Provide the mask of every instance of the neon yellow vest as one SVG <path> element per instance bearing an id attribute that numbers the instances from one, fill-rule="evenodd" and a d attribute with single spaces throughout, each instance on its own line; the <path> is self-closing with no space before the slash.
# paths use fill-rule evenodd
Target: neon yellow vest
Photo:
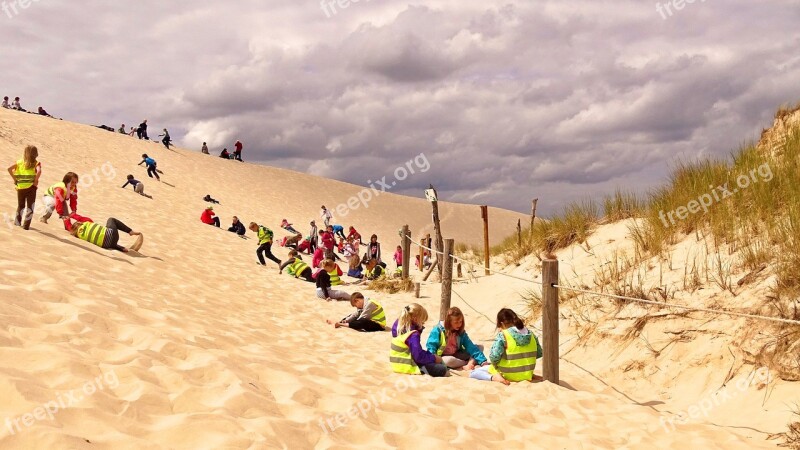
<path id="1" fill-rule="evenodd" d="M 106 233 L 106 227 L 94 223 L 86 222 L 80 226 L 77 233 L 77 237 L 81 239 L 101 247 L 103 246 Z"/>
<path id="2" fill-rule="evenodd" d="M 446 335 L 443 329 L 440 329 L 440 332 L 439 347 L 437 350 L 437 355 L 441 356 L 446 346 Z"/>
<path id="3" fill-rule="evenodd" d="M 267 228 L 263 226 L 259 226 L 258 233 L 259 245 L 267 243 L 272 242 L 273 236 L 273 232 Z"/>
<path id="4" fill-rule="evenodd" d="M 36 167 L 38 166 L 38 162 L 33 168 L 26 168 L 23 158 L 17 161 L 16 169 L 14 175 L 16 182 L 16 189 L 19 190 L 27 189 L 33 186 L 36 176 Z"/>
<path id="5" fill-rule="evenodd" d="M 386 318 L 385 313 L 383 307 L 379 303 L 371 299 L 367 301 L 375 305 L 377 309 L 375 310 L 370 318 L 370 320 L 379 324 L 385 328 L 386 326 Z"/>
<path id="6" fill-rule="evenodd" d="M 518 346 L 512 335 L 507 329 L 503 331 L 506 343 L 506 350 L 504 355 L 496 366 L 492 365 L 488 372 L 493 375 L 500 373 L 506 380 L 515 382 L 532 380 L 536 363 L 537 347 L 535 338 L 532 335 L 530 343 L 524 346 Z"/>
<path id="7" fill-rule="evenodd" d="M 46 195 L 53 197 L 55 197 L 55 190 L 59 188 L 62 189 L 66 196 L 67 190 L 65 183 L 61 182 L 59 182 L 49 187 L 46 192 Z"/>
<path id="8" fill-rule="evenodd" d="M 334 269 L 332 272 L 328 272 L 329 276 L 330 276 L 331 286 L 335 286 L 343 284 L 338 274 L 338 270 Z"/>
<path id="9" fill-rule="evenodd" d="M 392 370 L 396 373 L 404 374 L 421 375 L 421 371 L 417 365 L 413 360 L 411 354 L 410 349 L 405 342 L 407 338 L 418 330 L 412 330 L 404 334 L 400 335 L 392 339 L 389 357 Z"/>
<path id="10" fill-rule="evenodd" d="M 309 267 L 307 264 L 298 258 L 296 258 L 294 263 L 289 266 L 289 273 L 296 277 L 300 277 L 303 271 Z"/>

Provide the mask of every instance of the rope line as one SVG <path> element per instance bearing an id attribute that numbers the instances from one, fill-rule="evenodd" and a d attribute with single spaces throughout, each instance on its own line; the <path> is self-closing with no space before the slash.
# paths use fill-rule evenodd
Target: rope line
<path id="1" fill-rule="evenodd" d="M 694 311 L 699 311 L 717 314 L 756 319 L 796 325 L 800 325 L 800 320 L 796 320 L 772 317 L 729 311 L 686 306 L 663 302 L 635 298 L 591 291 L 554 284 L 553 287 L 566 290 L 605 297 L 656 305 Z"/>
<path id="2" fill-rule="evenodd" d="M 537 280 L 528 279 L 509 274 L 494 270 L 489 268 L 489 272 L 492 273 L 527 282 L 531 282 L 535 284 L 542 285 L 542 282 L 536 281 Z M 409 241 L 422 248 L 430 251 L 439 255 L 444 255 L 444 252 L 438 251 L 433 249 L 413 240 L 410 236 L 407 236 Z M 451 258 L 457 261 L 464 263 L 470 267 L 470 269 L 476 267 L 471 261 L 465 260 L 454 255 L 451 255 Z"/>
<path id="3" fill-rule="evenodd" d="M 553 284 L 552 287 L 587 294 L 629 301 L 693 311 L 705 312 L 714 314 L 755 319 L 793 325 L 800 325 L 800 320 L 796 320 L 742 313 L 731 311 L 685 306 L 676 304 L 603 293 Z M 515 276 L 505 273 L 488 269 L 490 272 L 523 281 L 530 282 L 544 286 L 542 282 Z M 444 256 L 444 252 L 437 251 L 420 243 L 413 240 L 410 235 L 406 235 L 409 241 L 420 247 L 436 253 Z M 453 290 L 460 299 L 472 309 L 485 317 L 491 322 L 489 318 L 466 302 L 462 296 Z M 453 255 L 450 255 L 454 260 L 464 262 L 471 268 L 476 267 L 471 262 L 464 260 Z"/>

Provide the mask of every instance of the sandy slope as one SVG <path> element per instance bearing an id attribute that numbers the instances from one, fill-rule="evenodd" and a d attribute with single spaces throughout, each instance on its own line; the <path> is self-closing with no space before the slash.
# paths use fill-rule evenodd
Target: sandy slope
<path id="1" fill-rule="evenodd" d="M 341 317 L 351 310 L 348 304 L 327 304 L 315 299 L 311 286 L 254 264 L 254 243 L 198 223 L 203 194 L 210 193 L 224 202 L 216 209 L 224 219 L 234 214 L 275 226 L 282 216 L 305 224 L 323 203 L 335 203 L 357 191 L 353 186 L 286 171 L 225 161 L 187 152 L 170 153 L 157 145 L 82 126 L 0 110 L 0 160 L 16 160 L 24 143 L 39 145 L 48 186 L 70 168 L 87 178 L 96 168 L 95 183 L 82 188 L 80 213 L 101 220 L 114 215 L 147 235 L 142 258 L 104 251 L 69 237 L 55 219 L 48 226 L 35 222 L 30 232 L 0 226 L 0 448 L 417 448 L 421 445 L 463 448 L 752 448 L 766 444 L 734 429 L 694 422 L 667 433 L 655 409 L 635 404 L 571 365 L 563 365 L 563 388 L 547 384 L 504 386 L 456 377 L 438 380 L 390 375 L 387 362 L 388 334 L 364 335 L 326 327 L 323 319 Z M 387 249 L 396 242 L 395 231 L 405 221 L 417 230 L 430 218 L 426 201 L 387 195 L 352 215 L 362 232 L 377 231 Z M 492 317 L 500 306 L 518 304 L 520 285 L 498 277 L 455 286 L 482 313 Z M 144 169 L 135 166 L 144 150 L 156 157 L 165 173 L 163 185 L 145 180 L 153 201 L 118 188 L 128 171 L 141 179 Z M 445 229 L 460 241 L 475 235 L 479 218 L 476 207 L 447 205 Z M 493 325 L 458 301 L 453 302 L 464 308 L 473 338 L 488 345 L 494 334 Z M 439 294 L 437 284 L 426 284 L 420 301 L 436 316 Z M 391 318 L 410 299 L 409 295 L 379 296 Z M 0 199 L 0 211 L 13 212 L 14 200 L 10 182 Z M 492 217 L 506 216 L 507 229 L 492 227 L 497 234 L 511 231 L 516 214 L 498 211 Z M 60 405 L 50 419 L 36 407 Z"/>

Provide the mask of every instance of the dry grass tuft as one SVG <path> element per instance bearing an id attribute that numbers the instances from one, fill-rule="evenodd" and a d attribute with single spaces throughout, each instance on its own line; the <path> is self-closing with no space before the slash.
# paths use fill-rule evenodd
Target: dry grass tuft
<path id="1" fill-rule="evenodd" d="M 379 279 L 372 281 L 368 284 L 367 289 L 391 294 L 402 292 L 410 292 L 414 290 L 414 283 L 411 279 L 383 278 L 379 278 Z"/>

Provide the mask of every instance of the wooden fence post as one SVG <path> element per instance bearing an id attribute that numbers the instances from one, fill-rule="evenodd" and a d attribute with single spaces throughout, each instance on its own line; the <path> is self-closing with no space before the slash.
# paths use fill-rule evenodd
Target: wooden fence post
<path id="1" fill-rule="evenodd" d="M 559 273 L 558 260 L 554 259 L 547 259 L 542 262 L 542 284 L 543 316 L 542 320 L 543 330 L 543 376 L 545 380 L 557 384 L 559 383 L 559 335 L 558 288 L 552 286 L 558 284 Z"/>
<path id="2" fill-rule="evenodd" d="M 490 275 L 490 260 L 489 239 L 488 216 L 488 206 L 483 205 L 485 206 L 481 206 L 481 212 L 483 221 L 484 241 L 484 255 L 485 271 L 485 275 Z"/>
<path id="3" fill-rule="evenodd" d="M 415 284 L 414 282 L 415 288 L 415 298 L 419 298 L 420 296 L 420 288 L 421 284 L 420 282 L 416 282 Z"/>
<path id="4" fill-rule="evenodd" d="M 447 311 L 450 307 L 451 301 L 452 282 L 453 262 L 452 255 L 454 244 L 454 239 L 446 239 L 444 242 L 444 254 L 440 263 L 442 270 L 441 298 L 440 311 L 440 320 L 445 320 Z"/>
<path id="5" fill-rule="evenodd" d="M 402 247 L 402 279 L 407 280 L 409 277 L 410 246 L 411 243 L 410 236 L 410 231 L 408 225 L 404 225 L 402 229 L 402 239 L 401 243 Z"/>
<path id="6" fill-rule="evenodd" d="M 538 198 L 532 200 L 532 207 L 531 220 L 530 225 L 529 234 L 531 238 L 533 237 L 534 221 L 535 221 Z"/>
<path id="7" fill-rule="evenodd" d="M 436 244 L 435 249 L 437 253 L 436 257 L 439 262 L 438 266 L 438 270 L 441 278 L 443 269 L 441 264 L 443 248 L 444 247 L 438 208 L 438 194 L 432 184 L 428 188 L 433 191 L 434 195 L 437 200 L 431 202 L 432 204 L 432 219 L 433 219 Z M 434 258 L 433 251 L 430 258 Z M 432 248 L 434 246 L 428 246 Z"/>
<path id="8" fill-rule="evenodd" d="M 521 219 L 518 219 L 517 229 L 518 237 L 518 248 L 520 248 L 522 247 L 521 240 Z"/>

